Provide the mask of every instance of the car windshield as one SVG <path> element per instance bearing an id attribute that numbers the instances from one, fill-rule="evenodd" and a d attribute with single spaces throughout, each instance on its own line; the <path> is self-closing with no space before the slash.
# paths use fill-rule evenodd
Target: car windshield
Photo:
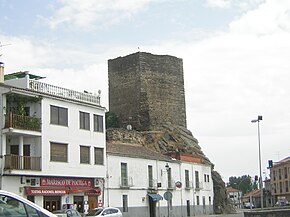
<path id="1" fill-rule="evenodd" d="M 99 215 L 103 210 L 103 208 L 96 208 L 98 209 L 94 209 L 89 212 L 86 216 L 92 216 Z"/>

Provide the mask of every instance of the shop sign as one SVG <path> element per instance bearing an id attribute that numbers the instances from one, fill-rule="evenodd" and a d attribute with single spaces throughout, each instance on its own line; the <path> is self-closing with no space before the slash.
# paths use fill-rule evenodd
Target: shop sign
<path id="1" fill-rule="evenodd" d="M 101 188 L 94 188 L 96 189 L 91 189 L 87 191 L 85 191 L 85 195 L 92 196 L 100 196 L 101 194 Z"/>
<path id="2" fill-rule="evenodd" d="M 93 183 L 92 179 L 75 179 L 57 178 L 41 178 L 40 181 L 40 185 L 43 186 L 58 186 L 76 187 L 92 187 Z"/>
<path id="3" fill-rule="evenodd" d="M 63 195 L 68 194 L 68 190 L 66 189 L 56 189 L 42 188 L 38 187 L 40 188 L 34 188 L 26 187 L 26 194 L 29 195 Z"/>

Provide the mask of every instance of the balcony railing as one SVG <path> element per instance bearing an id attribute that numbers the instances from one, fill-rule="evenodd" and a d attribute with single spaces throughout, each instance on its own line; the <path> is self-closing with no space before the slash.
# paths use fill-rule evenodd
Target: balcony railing
<path id="1" fill-rule="evenodd" d="M 133 178 L 131 177 L 120 177 L 120 187 L 123 188 L 128 188 L 133 186 Z"/>
<path id="2" fill-rule="evenodd" d="M 41 157 L 23 156 L 9 154 L 4 156 L 5 160 L 5 163 L 4 170 L 35 170 L 40 171 L 41 169 Z"/>
<path id="3" fill-rule="evenodd" d="M 94 104 L 100 105 L 100 96 L 89 93 L 84 93 L 68 89 L 52 85 L 33 80 L 30 80 L 29 87 L 32 90 L 39 92 L 46 93 L 57 96 L 71 99 Z"/>
<path id="4" fill-rule="evenodd" d="M 6 115 L 5 124 L 5 128 L 11 128 L 27 130 L 36 131 L 41 132 L 41 119 L 39 118 L 32 117 L 28 116 L 18 115 L 11 112 Z"/>

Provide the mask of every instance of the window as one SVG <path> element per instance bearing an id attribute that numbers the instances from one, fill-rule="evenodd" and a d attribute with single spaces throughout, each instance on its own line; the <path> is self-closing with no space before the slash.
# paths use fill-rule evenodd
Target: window
<path id="1" fill-rule="evenodd" d="M 172 188 L 172 181 L 171 172 L 171 168 L 169 168 L 167 169 L 168 183 L 168 188 Z"/>
<path id="2" fill-rule="evenodd" d="M 198 190 L 200 188 L 199 183 L 199 172 L 197 171 L 195 171 L 195 185 Z"/>
<path id="3" fill-rule="evenodd" d="M 103 116 L 98 115 L 94 115 L 94 131 L 99 132 L 103 132 Z"/>
<path id="4" fill-rule="evenodd" d="M 189 177 L 189 170 L 185 170 L 185 186 L 186 188 L 190 188 Z"/>
<path id="5" fill-rule="evenodd" d="M 128 212 L 128 195 L 122 195 L 123 203 L 123 212 Z"/>
<path id="6" fill-rule="evenodd" d="M 211 196 L 209 196 L 209 205 L 211 205 Z"/>
<path id="7" fill-rule="evenodd" d="M 88 146 L 80 146 L 80 163 L 86 164 L 90 164 L 90 147 Z"/>
<path id="8" fill-rule="evenodd" d="M 200 205 L 199 196 L 196 196 L 196 205 Z"/>
<path id="9" fill-rule="evenodd" d="M 121 163 L 121 186 L 128 186 L 128 182 L 127 171 L 127 163 Z"/>
<path id="10" fill-rule="evenodd" d="M 148 185 L 151 189 L 153 186 L 153 169 L 151 165 L 148 165 L 148 178 L 149 182 Z"/>
<path id="11" fill-rule="evenodd" d="M 207 182 L 207 177 L 205 173 L 204 176 L 204 182 Z"/>
<path id="12" fill-rule="evenodd" d="M 209 175 L 207 175 L 207 182 L 210 182 L 209 177 Z"/>
<path id="13" fill-rule="evenodd" d="M 68 110 L 67 108 L 63 108 L 51 105 L 50 108 L 51 124 L 61 125 L 64 126 L 68 126 Z"/>
<path id="14" fill-rule="evenodd" d="M 50 159 L 51 161 L 62 162 L 68 162 L 68 158 L 67 154 L 68 146 L 67 144 L 57 143 L 51 142 L 50 145 Z"/>
<path id="15" fill-rule="evenodd" d="M 90 130 L 90 115 L 89 113 L 81 112 L 81 110 L 79 115 L 80 119 L 80 129 Z"/>
<path id="16" fill-rule="evenodd" d="M 96 165 L 103 165 L 104 163 L 104 153 L 103 153 L 104 151 L 103 150 L 105 149 L 101 148 L 96 148 L 95 146 L 94 150 L 94 154 L 95 162 Z"/>

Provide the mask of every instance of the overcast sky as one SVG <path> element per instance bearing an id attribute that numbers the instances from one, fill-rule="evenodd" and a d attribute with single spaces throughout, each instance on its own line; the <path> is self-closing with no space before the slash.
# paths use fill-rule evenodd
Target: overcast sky
<path id="1" fill-rule="evenodd" d="M 227 183 L 229 176 L 254 175 L 259 174 L 257 123 L 250 123 L 260 115 L 264 117 L 260 123 L 262 162 L 263 172 L 268 173 L 267 166 L 269 158 L 275 162 L 289 156 L 290 150 L 290 0 L 284 0 L 25 0 L 0 0 L 0 41 L 2 45 L 0 49 L 0 61 L 5 62 L 5 74 L 17 71 L 29 71 L 33 74 L 45 76 L 44 82 L 80 91 L 86 90 L 95 93 L 102 90 L 102 105 L 108 108 L 108 85 L 107 60 L 141 51 L 161 55 L 166 54 L 175 56 L 183 59 L 188 128 L 198 140 L 203 151 L 215 165 L 215 168 Z"/>

